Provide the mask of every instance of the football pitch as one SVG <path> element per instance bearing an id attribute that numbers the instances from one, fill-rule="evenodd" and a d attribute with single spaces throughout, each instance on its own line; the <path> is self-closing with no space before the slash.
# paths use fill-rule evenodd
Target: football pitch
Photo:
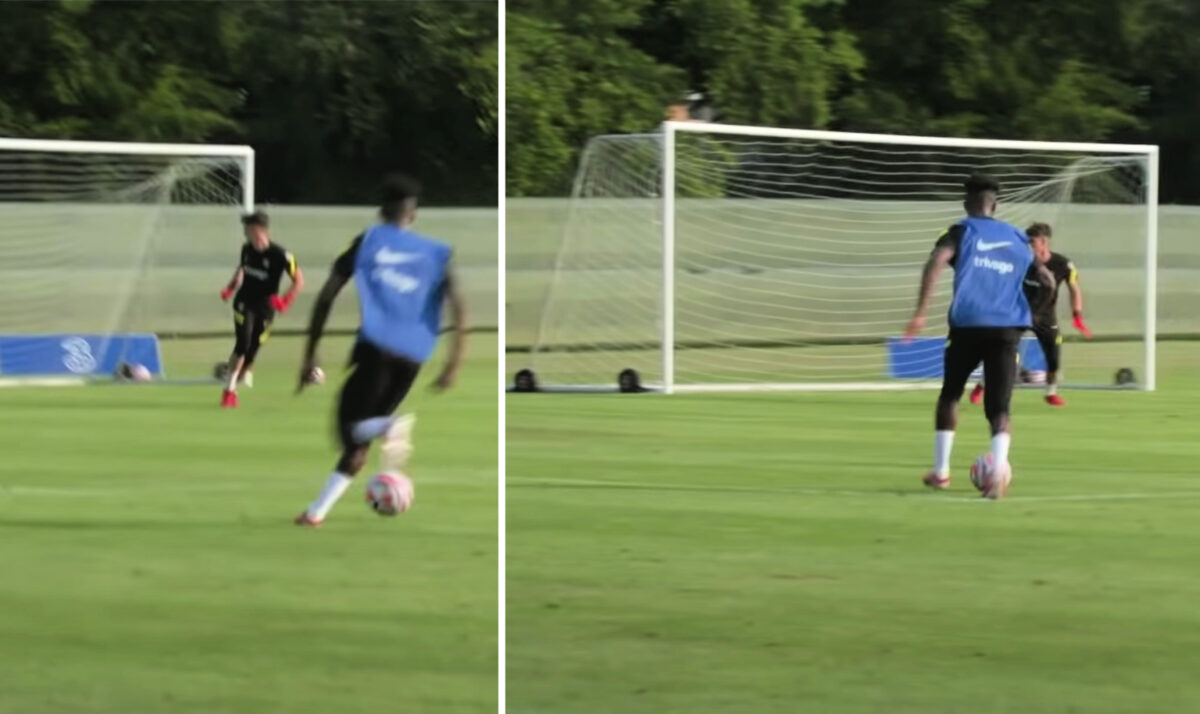
<path id="1" fill-rule="evenodd" d="M 300 339 L 278 337 L 263 346 L 254 389 L 243 390 L 240 410 L 220 410 L 218 386 L 118 386 L 0 389 L 0 573 L 0 712 L 479 712 L 497 710 L 497 499 L 496 336 L 470 336 L 468 361 L 456 390 L 437 396 L 427 391 L 437 361 L 421 376 L 407 406 L 419 413 L 412 470 L 417 496 L 413 510 L 397 519 L 379 518 L 363 505 L 363 480 L 355 484 L 319 531 L 297 528 L 290 520 L 313 499 L 336 459 L 331 415 L 350 341 L 330 338 L 321 350 L 330 383 L 293 397 Z M 228 354 L 228 340 L 164 342 L 168 371 L 201 374 Z"/>
<path id="2" fill-rule="evenodd" d="M 1032 390 L 1019 391 L 1014 404 L 1013 486 L 1007 501 L 986 502 L 971 488 L 966 467 L 988 444 L 981 408 L 963 405 L 950 491 L 931 493 L 919 484 L 931 456 L 934 391 L 913 393 L 686 395 L 510 395 L 507 408 L 507 685 L 509 713 L 830 712 L 944 713 L 1200 711 L 1193 656 L 1200 644 L 1200 489 L 1195 414 L 1200 385 L 1194 366 L 1198 343 L 1161 343 L 1159 392 L 1068 391 L 1068 408 L 1054 411 Z"/>

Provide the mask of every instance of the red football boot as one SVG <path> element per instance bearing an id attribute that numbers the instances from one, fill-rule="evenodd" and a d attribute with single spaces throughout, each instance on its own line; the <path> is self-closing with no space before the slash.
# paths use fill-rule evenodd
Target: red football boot
<path id="1" fill-rule="evenodd" d="M 1065 407 L 1065 401 L 1059 394 L 1049 394 L 1044 397 L 1046 403 L 1055 407 Z"/>
<path id="2" fill-rule="evenodd" d="M 222 408 L 235 408 L 239 406 L 238 396 L 236 392 L 231 390 L 225 389 L 222 394 L 221 405 Z"/>
<path id="3" fill-rule="evenodd" d="M 924 476 L 922 480 L 925 485 L 931 488 L 938 489 L 945 489 L 949 487 L 950 483 L 950 479 L 949 475 L 938 475 L 935 471 L 931 471 Z"/>
<path id="4" fill-rule="evenodd" d="M 969 396 L 970 403 L 974 405 L 978 405 L 982 402 L 984 394 L 984 388 L 983 384 L 977 384 Z"/>
<path id="5" fill-rule="evenodd" d="M 324 521 L 320 520 L 314 519 L 305 511 L 294 518 L 294 522 L 296 525 L 314 528 L 319 528 Z"/>

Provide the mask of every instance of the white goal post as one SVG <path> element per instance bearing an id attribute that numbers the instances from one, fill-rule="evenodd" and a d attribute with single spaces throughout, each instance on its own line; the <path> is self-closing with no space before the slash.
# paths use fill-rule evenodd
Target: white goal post
<path id="1" fill-rule="evenodd" d="M 201 319 L 211 325 L 212 290 L 228 279 L 240 231 L 237 215 L 254 207 L 255 154 L 250 146 L 51 140 L 0 137 L 0 252 L 4 257 L 0 287 L 0 379 L 46 383 L 46 374 L 81 379 L 112 376 L 114 367 L 127 361 L 146 364 L 161 375 L 163 367 L 156 334 L 185 333 Z M 215 252 L 222 254 L 220 271 L 205 270 Z"/>
<path id="2" fill-rule="evenodd" d="M 1120 384 L 1154 390 L 1157 263 L 1158 146 L 887 135 L 667 121 L 657 134 L 598 136 L 587 145 L 576 178 L 565 232 L 546 290 L 536 338 L 526 363 L 544 389 L 611 390 L 621 370 L 634 370 L 645 387 L 663 392 L 828 389 L 912 389 L 938 384 L 951 277 L 940 285 L 924 337 L 905 347 L 897 340 L 914 305 L 920 269 L 938 235 L 962 215 L 962 181 L 978 170 L 997 176 L 1002 186 L 998 217 L 1021 226 L 1043 221 L 1053 227 L 1052 248 L 1070 257 L 1078 268 L 1086 313 L 1097 339 L 1084 343 L 1073 336 L 1066 285 L 1057 303 L 1065 344 L 1062 370 L 1069 387 L 1112 387 L 1117 371 L 1127 367 L 1135 377 Z M 1025 345 L 1029 380 L 1037 380 L 1041 348 Z"/>

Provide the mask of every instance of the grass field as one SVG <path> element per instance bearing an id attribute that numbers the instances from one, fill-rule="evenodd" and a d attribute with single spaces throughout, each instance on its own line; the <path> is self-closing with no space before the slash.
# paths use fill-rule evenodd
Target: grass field
<path id="1" fill-rule="evenodd" d="M 952 713 L 1178 712 L 1200 710 L 1194 655 L 1200 645 L 1200 491 L 1194 342 L 1160 345 L 1160 391 L 1153 393 L 1069 392 L 1067 409 L 1054 411 L 1028 390 L 1017 395 L 1014 410 L 1014 487 L 1007 501 L 985 502 L 971 490 L 966 466 L 988 443 L 980 409 L 964 406 L 950 492 L 928 493 L 918 483 L 929 463 L 934 393 L 676 396 L 636 395 L 512 395 L 507 406 L 507 711 L 515 713 Z"/>
<path id="2" fill-rule="evenodd" d="M 297 339 L 278 338 L 265 346 L 254 389 L 243 391 L 243 408 L 229 413 L 218 408 L 219 389 L 214 387 L 99 386 L 78 388 L 0 389 L 0 574 L 0 712 L 495 712 L 497 704 L 497 444 L 495 335 L 474 335 L 469 364 L 456 391 L 434 397 L 423 387 L 433 376 L 425 374 L 409 405 L 420 414 L 412 472 L 418 493 L 414 509 L 398 519 L 380 519 L 362 505 L 361 484 L 352 488 L 320 531 L 296 528 L 290 519 L 311 501 L 334 463 L 332 409 L 348 341 L 331 339 L 322 351 L 331 383 L 295 398 L 290 393 L 301 347 Z M 164 344 L 168 370 L 199 372 L 229 350 L 227 342 L 181 341 Z"/>

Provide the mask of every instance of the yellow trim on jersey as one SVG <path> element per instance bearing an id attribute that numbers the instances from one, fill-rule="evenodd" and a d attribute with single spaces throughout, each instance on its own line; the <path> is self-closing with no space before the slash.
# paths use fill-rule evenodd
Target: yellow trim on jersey
<path id="1" fill-rule="evenodd" d="M 294 278 L 297 268 L 297 262 L 293 253 L 287 252 L 286 255 L 288 259 L 288 273 L 289 277 Z"/>
<path id="2" fill-rule="evenodd" d="M 1063 335 L 1059 334 L 1056 338 L 1056 344 L 1058 345 L 1062 345 L 1064 341 Z"/>
<path id="3" fill-rule="evenodd" d="M 239 324 L 239 325 L 244 323 L 245 318 L 243 313 L 239 312 L 235 308 L 234 315 L 235 323 Z"/>
<path id="4" fill-rule="evenodd" d="M 1076 269 L 1072 267 L 1070 270 L 1067 280 L 1069 284 L 1074 285 L 1078 283 L 1078 274 Z"/>

